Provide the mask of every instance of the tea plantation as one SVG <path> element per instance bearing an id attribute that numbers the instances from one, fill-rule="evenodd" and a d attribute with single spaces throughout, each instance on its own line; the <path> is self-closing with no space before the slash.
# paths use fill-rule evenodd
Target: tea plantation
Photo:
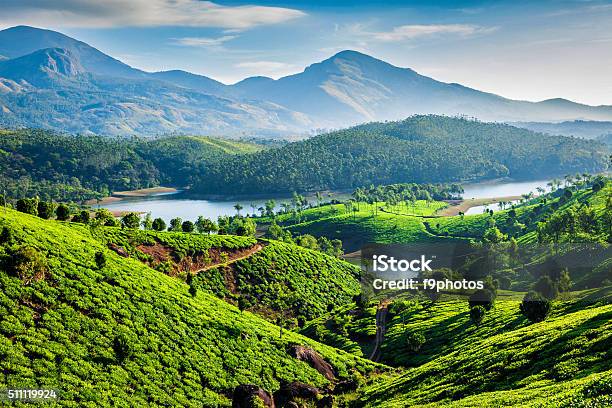
<path id="1" fill-rule="evenodd" d="M 244 312 L 202 290 L 193 296 L 185 282 L 152 269 L 136 259 L 122 257 L 107 248 L 88 227 L 44 220 L 3 208 L 0 212 L 0 228 L 2 232 L 0 281 L 0 383 L 3 388 L 54 388 L 59 391 L 61 404 L 65 406 L 230 406 L 231 391 L 239 384 L 252 383 L 271 391 L 277 390 L 281 381 L 299 381 L 315 386 L 323 386 L 330 382 L 311 366 L 290 356 L 287 350 L 291 344 L 310 346 L 332 365 L 338 379 L 358 377 L 375 369 L 375 364 L 288 331 L 281 332 L 278 327 L 248 312 Z"/>

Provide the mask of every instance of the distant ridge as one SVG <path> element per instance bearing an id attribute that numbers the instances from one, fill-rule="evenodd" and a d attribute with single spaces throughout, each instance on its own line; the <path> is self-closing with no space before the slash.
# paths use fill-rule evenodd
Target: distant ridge
<path id="1" fill-rule="evenodd" d="M 275 80 L 267 77 L 253 77 L 228 85 L 202 75 L 176 70 L 150 73 L 131 67 L 85 43 L 54 31 L 18 25 L 0 32 L 0 64 L 0 126 L 46 127 L 62 131 L 87 133 L 151 135 L 170 132 L 260 136 L 305 135 L 316 129 L 334 129 L 372 121 L 399 120 L 415 114 L 430 114 L 474 117 L 484 121 L 519 122 L 555 122 L 581 120 L 612 121 L 612 106 L 590 106 L 559 98 L 536 102 L 512 100 L 457 84 L 440 82 L 407 68 L 398 67 L 357 51 L 346 50 L 309 66 L 302 72 Z"/>

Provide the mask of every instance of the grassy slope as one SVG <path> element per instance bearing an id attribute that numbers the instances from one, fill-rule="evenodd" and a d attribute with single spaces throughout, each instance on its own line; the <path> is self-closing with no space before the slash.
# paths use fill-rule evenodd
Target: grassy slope
<path id="1" fill-rule="evenodd" d="M 57 388 L 61 391 L 63 404 L 69 406 L 96 406 L 113 404 L 194 406 L 229 405 L 228 394 L 239 383 L 256 383 L 272 391 L 277 388 L 280 380 L 299 380 L 315 385 L 323 385 L 327 381 L 311 367 L 290 357 L 285 350 L 289 343 L 309 344 L 329 360 L 341 377 L 350 376 L 352 372 L 370 370 L 373 364 L 292 333 L 287 333 L 280 339 L 277 327 L 247 312 L 241 313 L 234 307 L 202 291 L 195 298 L 189 295 L 187 284 L 153 270 L 138 261 L 119 257 L 93 237 L 88 227 L 43 220 L 5 209 L 0 212 L 0 223 L 14 230 L 17 245 L 30 245 L 45 254 L 49 264 L 47 277 L 28 286 L 4 268 L 0 269 L 0 383 L 3 387 Z M 93 260 L 96 250 L 107 254 L 107 265 L 99 271 Z"/>
<path id="2" fill-rule="evenodd" d="M 253 153 L 262 150 L 262 147 L 258 145 L 246 142 L 231 140 L 211 138 L 212 137 L 196 136 L 190 136 L 189 138 L 195 139 L 204 145 L 208 145 L 219 148 L 224 152 L 230 154 L 236 154 Z"/>
<path id="3" fill-rule="evenodd" d="M 347 252 L 358 250 L 364 243 L 396 243 L 427 242 L 442 239 L 460 239 L 473 238 L 480 239 L 488 224 L 490 216 L 486 214 L 447 217 L 423 218 L 410 215 L 428 216 L 434 214 L 437 209 L 442 208 L 445 204 L 437 201 L 428 206 L 423 202 L 418 202 L 415 208 L 406 209 L 402 206 L 391 208 L 386 212 L 379 211 L 376 217 L 372 214 L 372 206 L 360 202 L 361 210 L 354 215 L 345 212 L 343 205 L 325 206 L 304 210 L 301 222 L 297 222 L 289 215 L 279 215 L 276 221 L 294 233 L 328 237 L 341 239 Z M 566 208 L 578 202 L 583 203 L 588 201 L 596 211 L 601 211 L 608 195 L 612 194 L 612 183 L 608 183 L 606 187 L 596 194 L 588 190 L 577 193 L 559 209 Z M 539 217 L 545 213 L 541 210 L 534 218 L 526 233 L 522 235 L 518 242 L 526 243 L 535 242 L 536 236 L 533 230 Z M 509 210 L 494 211 L 493 218 L 498 226 L 503 230 L 509 219 Z M 524 222 L 527 215 L 531 214 L 537 205 L 528 203 L 516 209 L 518 221 Z M 423 222 L 428 223 L 434 235 L 427 231 Z M 559 199 L 549 199 L 548 206 Z M 379 203 L 379 207 L 385 207 L 384 203 Z"/>
<path id="4" fill-rule="evenodd" d="M 309 234 L 341 239 L 346 252 L 350 252 L 360 249 L 365 243 L 405 243 L 430 240 L 434 237 L 426 231 L 421 218 L 412 215 L 430 215 L 446 204 L 439 202 L 433 202 L 429 206 L 420 200 L 415 206 L 407 210 L 402 206 L 387 209 L 391 211 L 401 213 L 407 211 L 410 215 L 398 215 L 393 213 L 379 211 L 375 217 L 373 211 L 373 205 L 359 203 L 360 210 L 354 214 L 345 212 L 343 205 L 328 205 L 303 211 L 302 222 L 297 224 L 292 224 L 290 216 L 286 215 L 279 216 L 277 222 L 286 226 L 289 231 L 300 234 Z M 379 203 L 378 207 L 384 207 L 384 203 Z"/>
<path id="5" fill-rule="evenodd" d="M 430 223 L 434 232 L 441 235 L 447 232 L 450 236 L 463 237 L 468 237 L 480 239 L 483 233 L 487 228 L 487 224 L 491 216 L 484 214 L 476 214 L 463 217 L 457 216 L 440 218 Z M 577 203 L 583 203 L 587 202 L 598 212 L 602 212 L 607 197 L 612 194 L 612 183 L 608 183 L 605 188 L 594 194 L 591 190 L 583 190 L 575 193 L 573 197 L 564 204 L 559 207 L 559 209 L 565 209 Z M 494 211 L 493 218 L 498 226 L 502 227 L 507 224 L 509 218 L 508 214 L 509 210 L 501 210 L 495 211 L 494 206 L 490 206 Z M 518 219 L 522 221 L 526 215 L 533 211 L 537 204 L 527 204 L 520 206 L 516 209 Z M 536 234 L 532 231 L 535 226 L 535 222 L 528 226 L 528 232 L 520 237 L 519 242 L 530 243 L 536 241 Z M 548 201 L 547 206 L 559 201 L 558 197 Z M 539 220 L 537 214 L 534 220 Z"/>
<path id="6" fill-rule="evenodd" d="M 359 281 L 359 268 L 346 262 L 309 249 L 274 241 L 262 241 L 263 249 L 244 259 L 227 266 L 219 266 L 199 273 L 195 279 L 199 287 L 204 288 L 227 300 L 235 301 L 244 296 L 252 306 L 250 310 L 257 311 L 273 319 L 281 314 L 288 318 L 300 316 L 310 319 L 317 317 L 325 313 L 329 307 L 337 307 L 350 303 L 353 297 L 360 292 Z M 254 237 L 207 235 L 145 231 L 128 231 L 117 228 L 105 228 L 101 231 L 103 241 L 117 244 L 139 259 L 146 261 L 150 260 L 136 249 L 137 245 L 159 243 L 171 250 L 173 260 L 190 256 L 195 259 L 211 250 L 218 250 L 230 254 L 234 251 L 251 247 L 258 242 Z"/>
<path id="7" fill-rule="evenodd" d="M 477 406 L 559 406 L 559 400 L 546 401 L 550 395 L 566 399 L 575 394 L 581 394 L 583 385 L 606 376 L 608 393 L 612 388 L 612 367 L 610 347 L 612 343 L 612 308 L 608 291 L 607 300 L 601 292 L 591 296 L 600 303 L 587 305 L 578 300 L 556 303 L 554 314 L 542 323 L 530 324 L 519 313 L 517 301 L 501 299 L 487 314 L 481 328 L 471 324 L 465 302 L 441 302 L 429 308 L 416 308 L 397 315 L 391 320 L 382 356 L 391 354 L 388 359 L 418 366 L 385 381 L 378 381 L 364 390 L 359 404 L 367 406 L 378 406 L 385 400 L 385 406 L 401 406 L 426 404 L 439 405 Z M 427 341 L 418 353 L 412 353 L 401 346 L 405 331 L 421 331 Z"/>

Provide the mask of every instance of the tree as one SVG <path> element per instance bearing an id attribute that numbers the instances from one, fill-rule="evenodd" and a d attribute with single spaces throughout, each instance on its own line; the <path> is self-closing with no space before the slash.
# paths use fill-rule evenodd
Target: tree
<path id="1" fill-rule="evenodd" d="M 276 205 L 276 204 L 274 200 L 269 200 L 264 203 L 266 215 L 271 217 L 274 216 L 274 209 Z"/>
<path id="2" fill-rule="evenodd" d="M 28 214 L 36 216 L 38 215 L 38 207 L 39 199 L 36 197 L 30 199 L 26 198 L 20 199 L 16 201 L 16 207 L 17 211 Z"/>
<path id="3" fill-rule="evenodd" d="M 425 342 L 425 338 L 423 334 L 419 332 L 407 331 L 404 336 L 405 338 L 405 342 L 406 346 L 409 350 L 413 352 L 417 352 L 422 346 Z"/>
<path id="4" fill-rule="evenodd" d="M 569 292 L 572 285 L 571 276 L 570 278 L 569 272 L 566 267 L 565 269 L 563 269 L 559 278 L 558 287 L 559 291 L 562 292 Z"/>
<path id="5" fill-rule="evenodd" d="M 502 242 L 506 240 L 507 236 L 500 231 L 497 227 L 494 227 L 487 229 L 483 237 L 483 241 L 486 243 L 491 244 L 497 244 Z"/>
<path id="6" fill-rule="evenodd" d="M 193 274 L 190 272 L 187 273 L 186 283 L 189 287 L 189 292 L 192 297 L 195 297 L 197 294 L 197 283 L 195 282 Z"/>
<path id="7" fill-rule="evenodd" d="M 182 231 L 182 219 L 178 217 L 177 217 L 170 220 L 170 226 L 168 229 L 169 231 L 178 232 Z"/>
<path id="8" fill-rule="evenodd" d="M 142 224 L 143 229 L 148 231 L 153 229 L 152 223 L 153 225 L 153 220 L 150 212 L 148 212 L 143 220 L 141 224 Z"/>
<path id="9" fill-rule="evenodd" d="M 256 224 L 254 220 L 250 218 L 234 218 L 230 225 L 230 231 L 237 235 L 246 236 L 251 236 L 255 235 L 256 229 Z"/>
<path id="10" fill-rule="evenodd" d="M 12 244 L 14 239 L 13 234 L 13 230 L 8 227 L 3 227 L 1 232 L 0 233 L 0 244 L 7 245 L 7 246 Z"/>
<path id="11" fill-rule="evenodd" d="M 476 306 L 483 306 L 486 310 L 490 310 L 494 303 L 495 297 L 491 290 L 487 289 L 478 289 L 470 296 L 468 301 L 469 303 L 470 309 Z"/>
<path id="12" fill-rule="evenodd" d="M 56 210 L 56 216 L 57 220 L 62 221 L 66 221 L 71 218 L 70 217 L 71 213 L 70 208 L 66 205 L 62 203 L 61 205 L 60 203 Z"/>
<path id="13" fill-rule="evenodd" d="M 247 309 L 251 306 L 250 303 L 246 297 L 242 296 L 238 298 L 238 307 L 241 312 L 242 312 Z"/>
<path id="14" fill-rule="evenodd" d="M 182 231 L 186 233 L 190 233 L 194 231 L 194 223 L 191 221 L 187 220 L 182 223 L 181 226 Z"/>
<path id="15" fill-rule="evenodd" d="M 153 230 L 158 231 L 163 231 L 166 229 L 166 225 L 165 221 L 161 218 L 155 218 L 152 223 L 152 226 Z"/>
<path id="16" fill-rule="evenodd" d="M 219 229 L 218 228 L 217 224 L 213 221 L 209 219 L 202 216 L 199 216 L 195 224 L 196 229 L 200 233 L 205 233 L 209 234 L 217 231 Z"/>
<path id="17" fill-rule="evenodd" d="M 558 290 L 557 286 L 549 276 L 544 275 L 535 283 L 534 288 L 535 292 L 540 294 L 547 299 L 554 299 L 558 294 Z"/>
<path id="18" fill-rule="evenodd" d="M 305 235 L 298 236 L 295 240 L 296 244 L 305 248 L 311 249 L 314 250 L 318 250 L 319 246 L 316 238 L 313 236 L 309 234 L 303 234 Z"/>
<path id="19" fill-rule="evenodd" d="M 525 295 L 520 305 L 520 310 L 522 314 L 532 322 L 540 322 L 545 320 L 552 308 L 551 301 L 536 292 L 531 291 Z"/>
<path id="20" fill-rule="evenodd" d="M 119 223 L 115 217 L 109 210 L 104 208 L 101 208 L 96 211 L 95 215 L 95 219 L 100 225 L 109 226 L 119 226 Z"/>
<path id="21" fill-rule="evenodd" d="M 123 228 L 132 229 L 138 229 L 140 225 L 140 217 L 137 213 L 133 212 L 130 212 L 126 214 L 121 218 L 121 223 Z"/>
<path id="22" fill-rule="evenodd" d="M 240 216 L 240 212 L 243 208 L 243 206 L 239 203 L 238 203 L 234 205 L 234 209 L 236 210 L 238 216 Z"/>
<path id="23" fill-rule="evenodd" d="M 44 219 L 48 219 L 52 217 L 54 215 L 55 211 L 55 204 L 51 202 L 39 201 L 38 203 L 37 212 L 39 217 Z"/>
<path id="24" fill-rule="evenodd" d="M 90 218 L 90 214 L 88 210 L 82 210 L 77 214 L 75 214 L 72 218 L 72 222 L 87 224 L 89 224 Z"/>
<path id="25" fill-rule="evenodd" d="M 472 321 L 476 326 L 480 325 L 483 319 L 486 312 L 486 310 L 483 306 L 477 305 L 470 308 L 470 317 Z"/>

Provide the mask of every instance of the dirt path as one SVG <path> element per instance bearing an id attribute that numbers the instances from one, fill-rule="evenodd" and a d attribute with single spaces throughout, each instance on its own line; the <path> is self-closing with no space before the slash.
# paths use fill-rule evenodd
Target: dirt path
<path id="1" fill-rule="evenodd" d="M 439 218 L 443 216 L 441 215 L 427 215 L 407 214 L 390 211 L 382 207 L 381 206 L 380 211 L 384 213 L 391 214 L 399 216 L 413 217 L 420 218 Z M 447 208 L 449 207 L 445 207 L 445 209 Z"/>
<path id="2" fill-rule="evenodd" d="M 378 307 L 376 314 L 376 333 L 375 346 L 369 359 L 375 362 L 379 362 L 381 355 L 381 347 L 384 340 L 384 336 L 386 331 L 386 318 L 388 311 L 388 306 L 391 302 L 390 300 L 386 299 L 381 301 Z"/>
<path id="3" fill-rule="evenodd" d="M 230 256 L 228 261 L 215 263 L 194 271 L 193 274 L 197 274 L 222 265 L 229 265 L 241 260 L 245 259 L 262 250 L 265 246 L 261 243 L 258 243 L 244 251 L 241 251 L 240 255 L 235 257 Z"/>
<path id="4" fill-rule="evenodd" d="M 451 205 L 442 209 L 435 215 L 440 216 L 456 216 L 461 212 L 465 213 L 468 209 L 476 206 L 487 205 L 497 203 L 503 201 L 514 201 L 518 200 L 522 198 L 521 196 L 507 196 L 503 197 L 481 198 L 476 199 L 456 200 L 444 200 Z"/>

